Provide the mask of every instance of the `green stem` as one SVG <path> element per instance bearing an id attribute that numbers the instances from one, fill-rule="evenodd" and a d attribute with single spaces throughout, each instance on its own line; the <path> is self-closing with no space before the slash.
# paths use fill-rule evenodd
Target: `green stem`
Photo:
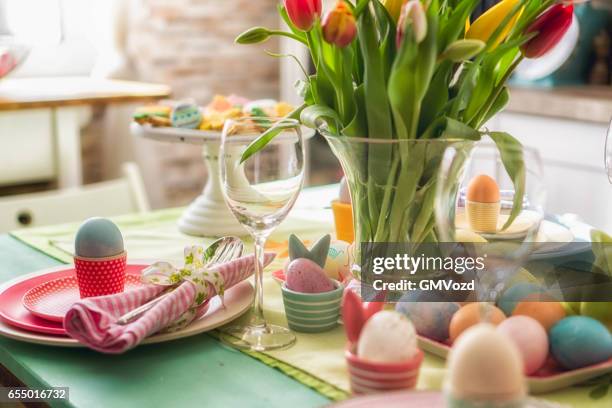
<path id="1" fill-rule="evenodd" d="M 304 39 L 293 33 L 280 30 L 270 30 L 267 32 L 271 35 L 282 36 L 293 39 L 305 45 L 309 46 L 309 44 Z"/>

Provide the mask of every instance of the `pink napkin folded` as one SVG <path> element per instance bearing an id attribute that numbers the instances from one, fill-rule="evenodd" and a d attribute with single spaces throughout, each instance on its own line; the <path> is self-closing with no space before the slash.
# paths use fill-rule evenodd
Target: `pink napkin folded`
<path id="1" fill-rule="evenodd" d="M 72 306 L 65 316 L 64 327 L 68 335 L 91 348 L 104 353 L 119 354 L 133 348 L 146 338 L 173 324 L 184 315 L 188 315 L 193 320 L 205 314 L 210 300 L 217 294 L 214 287 L 210 285 L 207 299 L 197 309 L 193 314 L 186 313 L 194 303 L 197 289 L 193 283 L 185 281 L 168 296 L 146 312 L 139 318 L 125 325 L 115 324 L 118 318 L 152 299 L 165 290 L 164 286 L 148 284 L 136 289 L 117 294 L 83 299 Z M 213 269 L 223 277 L 225 288 L 228 289 L 252 275 L 254 271 L 254 255 L 247 255 Z M 265 265 L 269 264 L 276 255 L 272 253 L 265 253 Z"/>

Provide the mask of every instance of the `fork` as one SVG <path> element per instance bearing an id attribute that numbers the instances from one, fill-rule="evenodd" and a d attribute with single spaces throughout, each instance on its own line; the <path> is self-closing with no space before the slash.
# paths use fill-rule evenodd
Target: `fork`
<path id="1" fill-rule="evenodd" d="M 210 269 L 233 260 L 241 256 L 243 252 L 244 246 L 243 241 L 236 237 L 230 236 L 218 239 L 204 250 L 205 268 Z M 120 317 L 116 323 L 120 325 L 125 325 L 135 320 L 170 295 L 177 285 L 173 285 L 164 291 L 157 297 Z"/>

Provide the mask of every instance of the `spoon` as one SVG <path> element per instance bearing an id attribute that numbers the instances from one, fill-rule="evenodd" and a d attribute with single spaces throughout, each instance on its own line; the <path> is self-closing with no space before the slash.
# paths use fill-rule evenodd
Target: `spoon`
<path id="1" fill-rule="evenodd" d="M 244 244 L 239 238 L 231 236 L 218 239 L 205 249 L 204 254 L 204 268 L 210 269 L 235 259 L 241 256 L 244 249 Z M 159 296 L 120 317 L 116 323 L 120 325 L 125 325 L 135 320 L 171 294 L 177 285 L 173 285 L 166 290 Z"/>

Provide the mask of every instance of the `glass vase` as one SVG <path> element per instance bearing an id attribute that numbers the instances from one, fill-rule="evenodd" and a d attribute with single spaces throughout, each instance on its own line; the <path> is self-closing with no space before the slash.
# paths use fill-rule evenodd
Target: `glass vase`
<path id="1" fill-rule="evenodd" d="M 434 208 L 440 164 L 447 148 L 452 147 L 457 151 L 463 152 L 466 162 L 474 142 L 465 140 L 444 138 L 408 140 L 365 138 L 332 135 L 322 132 L 343 169 L 348 183 L 352 203 L 354 232 L 355 236 L 353 274 L 359 280 L 361 276 L 360 271 L 362 243 L 375 242 L 408 243 L 413 244 L 438 242 L 438 236 Z M 456 192 L 460 185 L 462 166 L 458 166 L 455 173 L 456 183 L 450 186 L 456 190 L 448 193 L 448 197 L 456 197 Z"/>

